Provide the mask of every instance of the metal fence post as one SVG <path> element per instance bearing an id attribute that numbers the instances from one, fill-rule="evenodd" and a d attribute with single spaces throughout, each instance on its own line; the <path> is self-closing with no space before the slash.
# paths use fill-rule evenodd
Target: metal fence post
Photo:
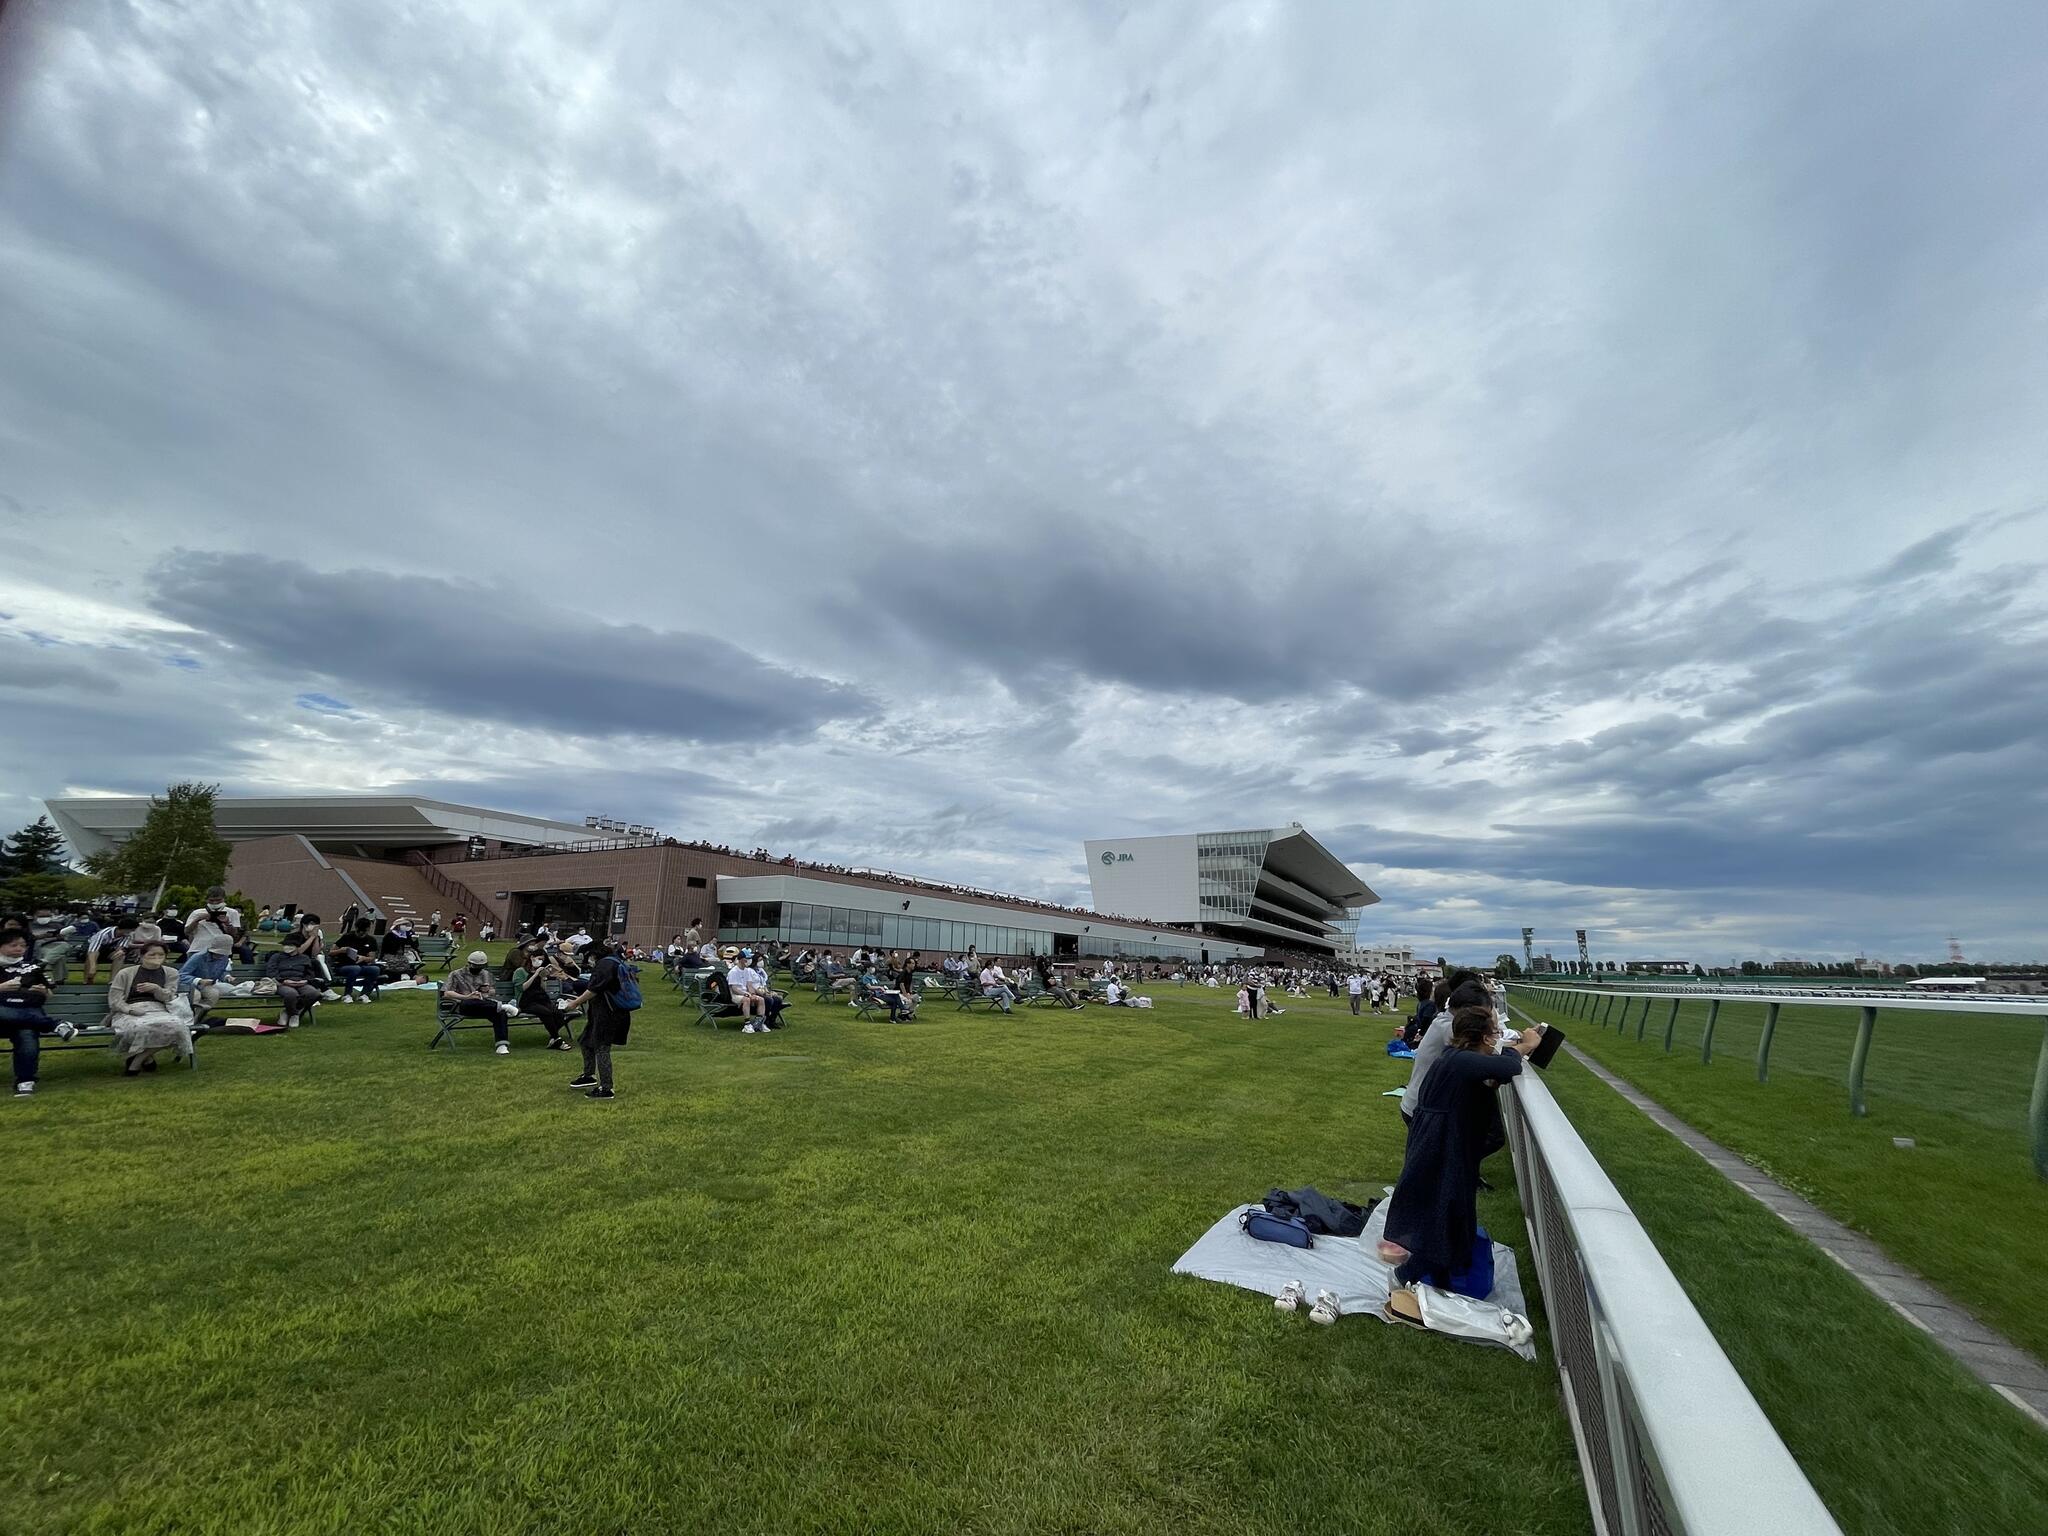
<path id="1" fill-rule="evenodd" d="M 1670 1052 L 1672 1048 L 1676 1023 L 1680 1005 L 1680 999 L 1673 997 L 1664 1034 L 1663 1048 L 1666 1053 Z"/>
<path id="2" fill-rule="evenodd" d="M 1643 1001 L 1642 1013 L 1637 1023 L 1636 1039 L 1639 1043 L 1645 1038 L 1646 1026 L 1651 1010 L 1651 1000 L 1646 997 Z"/>
<path id="3" fill-rule="evenodd" d="M 1701 1058 L 1703 1066 L 1711 1063 L 1713 1039 L 1722 1000 L 1716 998 L 1711 1001 L 1708 1016 L 1703 1033 L 1701 1045 Z"/>
<path id="4" fill-rule="evenodd" d="M 2037 1063 L 2037 1068 L 2030 1104 L 2030 1116 L 2034 1165 L 2039 1176 L 2048 1180 L 2048 1027 L 2044 1027 L 2043 1044 Z"/>
<path id="5" fill-rule="evenodd" d="M 1779 1002 L 1773 1001 L 1767 1004 L 1767 1010 L 1757 1052 L 1757 1074 L 1759 1083 L 1768 1082 L 1768 1064 L 1770 1050 L 1781 1006 Z"/>
<path id="6" fill-rule="evenodd" d="M 1852 1116 L 1862 1117 L 1867 1114 L 1864 1090 L 1864 1077 L 1878 1009 L 1873 1006 L 1862 1007 L 1857 1037 L 1851 1060 L 1848 1083 Z"/>

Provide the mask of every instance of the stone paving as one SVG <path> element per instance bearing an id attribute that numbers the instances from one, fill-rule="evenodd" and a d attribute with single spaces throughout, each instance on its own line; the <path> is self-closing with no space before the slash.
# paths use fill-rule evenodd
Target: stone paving
<path id="1" fill-rule="evenodd" d="M 1591 1073 L 1822 1250 L 1905 1319 L 1928 1334 L 1970 1372 L 2048 1431 L 2048 1367 L 1891 1257 L 1868 1237 L 1853 1231 L 1677 1117 L 1568 1042 L 1564 1049 Z"/>

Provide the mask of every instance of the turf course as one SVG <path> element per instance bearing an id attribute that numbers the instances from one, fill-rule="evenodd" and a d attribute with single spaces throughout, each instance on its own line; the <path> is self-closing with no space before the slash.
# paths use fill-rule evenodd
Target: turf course
<path id="1" fill-rule="evenodd" d="M 1560 1054 L 1547 1075 L 1552 1092 L 1638 1216 L 1844 1531 L 1857 1536 L 1942 1534 L 1996 1536 L 2048 1530 L 2048 1439 L 1814 1247 L 1568 1057 Z"/>
<path id="2" fill-rule="evenodd" d="M 655 981 L 608 1106 L 563 1088 L 574 1067 L 523 1029 L 512 1057 L 494 1058 L 477 1034 L 429 1056 L 431 998 L 396 993 L 283 1038 L 208 1038 L 200 1067 L 124 1083 L 102 1053 L 51 1053 L 35 1100 L 1 1105 L 9 1182 L 0 1229 L 8 1348 L 0 1360 L 0 1532 L 691 1531 L 1582 1532 L 1588 1517 L 1547 1348 L 1537 1364 L 1355 1318 L 1322 1330 L 1249 1294 L 1166 1274 L 1170 1262 L 1226 1207 L 1282 1182 L 1370 1196 L 1397 1172 L 1401 1137 L 1390 1088 L 1407 1076 L 1381 1049 L 1386 1027 L 1322 998 L 1258 1026 L 1232 1015 L 1229 993 L 1154 987 L 1158 1010 L 971 1016 L 933 1005 L 914 1025 L 872 1024 L 804 1000 L 781 1035 L 754 1038 L 687 1027 L 674 993 Z M 1481 1216 L 1503 1241 L 1527 1249 L 1504 1158 Z M 1468 1427 L 1456 1477 L 1408 1444 L 1447 1424 Z"/>
<path id="3" fill-rule="evenodd" d="M 1785 1006 L 1774 1034 L 1768 1083 L 1756 1080 L 1755 1057 L 1764 1011 L 1762 1004 L 1727 1003 L 1716 1025 L 1713 1061 L 1702 1065 L 1699 1046 L 1708 1008 L 1701 1002 L 1682 1003 L 1671 1053 L 1661 1047 L 1668 1004 L 1654 1003 L 1644 1040 L 1636 1040 L 1635 1014 L 1624 1032 L 1532 1002 L 1524 988 L 1515 988 L 1516 1003 L 1539 1018 L 1557 1018 L 1581 1048 L 1684 1119 L 1879 1244 L 2038 1356 L 2048 1359 L 2048 1318 L 2037 1302 L 2048 1259 L 2048 1187 L 2032 1169 L 2024 1118 L 2043 1027 L 2040 1019 L 1883 1010 L 1878 1017 L 1866 1079 L 1868 1116 L 1849 1115 L 1845 1082 L 1857 1020 L 1856 1009 Z M 1894 1137 L 1913 1138 L 1911 1150 L 1894 1147 Z"/>

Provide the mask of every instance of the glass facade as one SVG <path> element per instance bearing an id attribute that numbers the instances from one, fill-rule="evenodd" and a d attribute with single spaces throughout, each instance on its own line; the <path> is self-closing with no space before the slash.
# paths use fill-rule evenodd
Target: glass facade
<path id="1" fill-rule="evenodd" d="M 1061 935 L 1058 943 L 1053 929 L 1020 925 L 1021 914 L 991 912 L 1011 920 L 1006 923 L 982 923 L 920 917 L 908 914 L 820 904 L 771 902 L 720 904 L 718 927 L 721 942 L 749 943 L 774 938 L 794 946 L 841 949 L 872 945 L 939 956 L 962 953 L 971 946 L 982 955 L 1007 956 L 1066 953 L 1100 956 L 1199 960 L 1205 946 L 1198 936 L 1152 941 L 1133 936 Z"/>
<path id="2" fill-rule="evenodd" d="M 1205 834 L 1198 843 L 1198 884 L 1202 915 L 1205 920 L 1248 917 L 1270 840 L 1264 832 Z"/>

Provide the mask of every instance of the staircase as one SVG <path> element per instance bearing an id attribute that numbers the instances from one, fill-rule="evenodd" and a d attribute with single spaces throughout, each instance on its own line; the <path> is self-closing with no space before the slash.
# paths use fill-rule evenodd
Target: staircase
<path id="1" fill-rule="evenodd" d="M 429 865 L 425 870 L 412 860 L 398 861 L 329 855 L 331 866 L 346 873 L 368 897 L 388 923 L 409 919 L 423 935 L 433 911 L 441 911 L 444 925 L 459 911 L 469 916 L 471 933 L 478 931 L 485 920 L 495 920 L 472 894 Z"/>

